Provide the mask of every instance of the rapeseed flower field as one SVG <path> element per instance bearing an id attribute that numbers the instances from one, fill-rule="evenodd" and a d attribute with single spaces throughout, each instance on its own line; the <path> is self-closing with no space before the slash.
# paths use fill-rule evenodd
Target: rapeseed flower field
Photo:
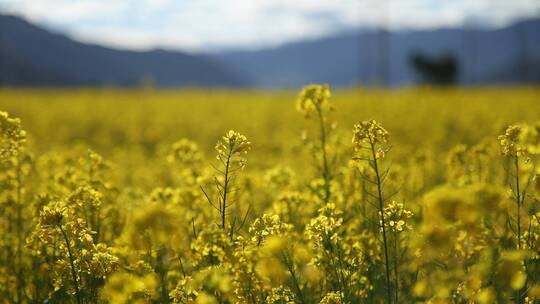
<path id="1" fill-rule="evenodd" d="M 0 303 L 185 303 L 212 304 L 237 303 L 300 304 L 377 303 L 540 303 L 540 89 L 532 87 L 486 88 L 333 89 L 326 85 L 311 84 L 297 92 L 244 90 L 62 89 L 0 89 Z"/>

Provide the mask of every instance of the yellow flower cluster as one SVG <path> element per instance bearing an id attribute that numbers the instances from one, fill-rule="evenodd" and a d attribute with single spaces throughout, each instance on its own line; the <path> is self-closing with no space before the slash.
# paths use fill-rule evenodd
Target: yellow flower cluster
<path id="1" fill-rule="evenodd" d="M 312 241 L 315 246 L 322 247 L 326 246 L 326 242 L 330 242 L 336 244 L 339 239 L 338 230 L 342 223 L 342 218 L 338 216 L 342 213 L 340 210 L 336 210 L 335 204 L 329 203 L 320 209 L 319 210 L 319 216 L 312 219 L 306 227 L 305 233 L 308 239 Z"/>
<path id="2" fill-rule="evenodd" d="M 505 134 L 501 135 L 498 137 L 501 147 L 501 151 L 503 155 L 512 156 L 523 156 L 528 154 L 524 145 L 522 145 L 521 141 L 522 127 L 515 125 L 509 127 L 505 130 Z"/>
<path id="3" fill-rule="evenodd" d="M 241 134 L 232 130 L 231 130 L 223 136 L 221 141 L 216 144 L 215 149 L 217 152 L 217 159 L 221 160 L 225 160 L 234 157 L 239 157 L 241 163 L 245 163 L 245 159 L 241 158 L 251 149 L 251 144 L 244 135 Z"/>
<path id="4" fill-rule="evenodd" d="M 263 216 L 254 220 L 250 228 L 249 227 L 249 231 L 253 236 L 252 241 L 259 245 L 267 238 L 276 235 L 281 235 L 291 229 L 291 225 L 286 224 L 281 222 L 279 215 L 275 215 L 263 214 Z"/>
<path id="5" fill-rule="evenodd" d="M 198 146 L 195 142 L 189 140 L 184 138 L 174 143 L 171 148 L 167 157 L 167 160 L 172 163 L 178 163 L 184 166 L 198 166 L 202 162 L 203 158 Z"/>
<path id="6" fill-rule="evenodd" d="M 26 139 L 26 132 L 21 129 L 21 121 L 17 118 L 10 118 L 8 113 L 0 111 L 0 159 L 3 160 L 7 159 L 12 156 L 16 156 L 21 149 Z"/>
<path id="7" fill-rule="evenodd" d="M 323 297 L 319 303 L 320 304 L 343 304 L 343 295 L 335 292 L 332 292 L 328 293 Z"/>
<path id="8" fill-rule="evenodd" d="M 282 287 L 276 287 L 271 290 L 270 294 L 266 299 L 266 303 L 273 304 L 296 304 L 294 294 L 290 289 Z"/>
<path id="9" fill-rule="evenodd" d="M 311 84 L 303 88 L 297 98 L 297 102 L 296 106 L 297 110 L 301 113 L 306 117 L 309 117 L 313 112 L 317 112 L 319 116 L 322 115 L 322 111 L 328 110 L 332 110 L 333 106 L 329 100 L 331 96 L 330 89 L 328 85 Z"/>
<path id="10" fill-rule="evenodd" d="M 366 147 L 366 145 L 373 145 L 384 144 L 388 142 L 389 138 L 389 133 L 377 122 L 373 120 L 368 121 L 363 121 L 358 123 L 354 125 L 352 142 L 355 149 L 360 150 Z"/>
<path id="11" fill-rule="evenodd" d="M 384 209 L 384 213 L 386 221 L 385 225 L 386 224 L 391 231 L 396 232 L 402 232 L 405 230 L 409 230 L 413 228 L 407 223 L 414 214 L 410 211 L 405 209 L 403 203 L 399 203 L 395 201 L 391 201 Z"/>

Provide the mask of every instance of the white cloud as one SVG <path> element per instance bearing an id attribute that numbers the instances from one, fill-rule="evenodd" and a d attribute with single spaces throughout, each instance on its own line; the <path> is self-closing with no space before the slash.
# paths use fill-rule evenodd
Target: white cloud
<path id="1" fill-rule="evenodd" d="M 540 0 L 454 0 L 450 1 L 428 0 L 220 0 L 10 0 L 0 0 L 0 7 L 6 11 L 22 15 L 31 20 L 56 29 L 69 32 L 76 39 L 122 47 L 136 48 L 167 47 L 194 50 L 207 50 L 211 47 L 260 47 L 274 45 L 301 38 L 321 36 L 340 29 L 359 26 L 388 26 L 392 28 L 426 28 L 461 25 L 471 19 L 488 21 L 492 24 L 502 26 L 519 17 L 539 15 Z"/>
<path id="2" fill-rule="evenodd" d="M 9 12 L 21 14 L 30 20 L 35 21 L 44 21 L 58 24 L 82 21 L 89 18 L 94 18 L 99 15 L 106 16 L 113 16 L 122 12 L 125 8 L 125 1 L 79 0 L 50 0 L 46 1 L 40 0 L 1 0 L 0 4 Z"/>

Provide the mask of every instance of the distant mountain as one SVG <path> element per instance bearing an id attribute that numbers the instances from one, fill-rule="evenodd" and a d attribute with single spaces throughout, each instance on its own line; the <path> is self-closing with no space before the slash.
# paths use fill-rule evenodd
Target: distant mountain
<path id="1" fill-rule="evenodd" d="M 442 29 L 431 31 L 398 31 L 394 32 L 368 31 L 360 31 L 356 34 L 347 34 L 323 39 L 287 44 L 277 48 L 257 51 L 238 51 L 216 55 L 217 59 L 225 65 L 252 80 L 256 86 L 271 87 L 295 87 L 312 82 L 327 82 L 333 85 L 346 86 L 357 84 L 376 84 L 403 85 L 417 82 L 417 77 L 410 63 L 411 56 L 418 53 L 435 57 L 450 54 L 456 58 L 458 65 L 458 81 L 463 84 L 540 82 L 540 18 L 517 23 L 506 28 L 491 30 L 459 29 Z M 384 45 L 388 47 L 385 56 Z M 383 73 L 385 64 L 389 67 Z"/>
<path id="2" fill-rule="evenodd" d="M 411 57 L 418 54 L 435 57 L 446 55 L 453 56 L 457 63 L 457 82 L 464 84 L 540 82 L 540 19 L 526 20 L 501 29 L 469 29 L 459 28 L 428 31 L 396 31 L 390 32 L 365 29 L 343 33 L 332 37 L 286 44 L 277 48 L 254 51 L 238 51 L 207 55 L 195 55 L 163 50 L 156 50 L 143 52 L 120 50 L 76 42 L 63 35 L 48 32 L 17 17 L 0 15 L 0 84 L 15 85 L 136 85 L 146 79 L 159 86 L 243 86 L 266 87 L 296 87 L 313 82 L 326 82 L 335 86 L 349 86 L 358 84 L 377 85 L 404 85 L 417 83 L 419 79 L 411 64 Z"/>
<path id="3" fill-rule="evenodd" d="M 224 67 L 208 56 L 190 55 L 178 52 L 173 52 L 161 50 L 142 52 L 118 50 L 76 42 L 63 35 L 51 33 L 33 25 L 20 18 L 12 16 L 0 15 L 0 84 L 19 85 L 135 85 L 143 81 L 150 81 L 159 86 L 236 86 L 250 84 L 239 75 Z"/>

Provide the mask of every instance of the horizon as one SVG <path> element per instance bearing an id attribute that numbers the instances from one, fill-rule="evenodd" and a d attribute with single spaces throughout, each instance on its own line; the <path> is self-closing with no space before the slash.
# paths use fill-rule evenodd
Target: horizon
<path id="1" fill-rule="evenodd" d="M 247 7 L 241 1 L 229 0 L 230 7 L 214 4 L 211 10 L 204 11 L 203 7 L 209 8 L 212 0 L 199 1 L 198 5 L 186 0 L 186 10 L 179 10 L 173 0 L 141 1 L 139 11 L 130 11 L 129 7 L 134 5 L 133 1 L 114 1 L 110 3 L 100 0 L 68 1 L 56 0 L 46 5 L 35 0 L 0 0 L 0 13 L 17 16 L 37 26 L 52 32 L 65 35 L 76 41 L 118 49 L 140 51 L 158 50 L 179 51 L 195 54 L 208 54 L 240 50 L 256 50 L 272 48 L 300 41 L 313 40 L 368 28 L 380 28 L 392 30 L 434 30 L 444 28 L 501 28 L 526 19 L 538 18 L 540 14 L 540 1 L 521 0 L 509 5 L 502 1 L 479 0 L 475 1 L 457 1 L 450 3 L 440 3 L 430 0 L 389 1 L 385 9 L 369 1 L 355 1 L 341 0 L 343 5 L 327 5 L 315 2 L 298 1 L 293 4 L 278 0 L 267 1 L 265 5 L 258 1 Z M 180 16 L 193 14 L 191 22 L 199 22 L 208 19 L 216 20 L 213 25 L 203 21 L 204 26 L 194 26 L 183 32 L 177 28 L 187 28 L 188 21 Z M 233 11 L 236 6 L 241 7 L 244 11 Z M 281 23 L 277 28 L 274 23 Z M 252 15 L 245 13 L 251 10 Z M 234 14 L 238 15 L 235 21 Z"/>

